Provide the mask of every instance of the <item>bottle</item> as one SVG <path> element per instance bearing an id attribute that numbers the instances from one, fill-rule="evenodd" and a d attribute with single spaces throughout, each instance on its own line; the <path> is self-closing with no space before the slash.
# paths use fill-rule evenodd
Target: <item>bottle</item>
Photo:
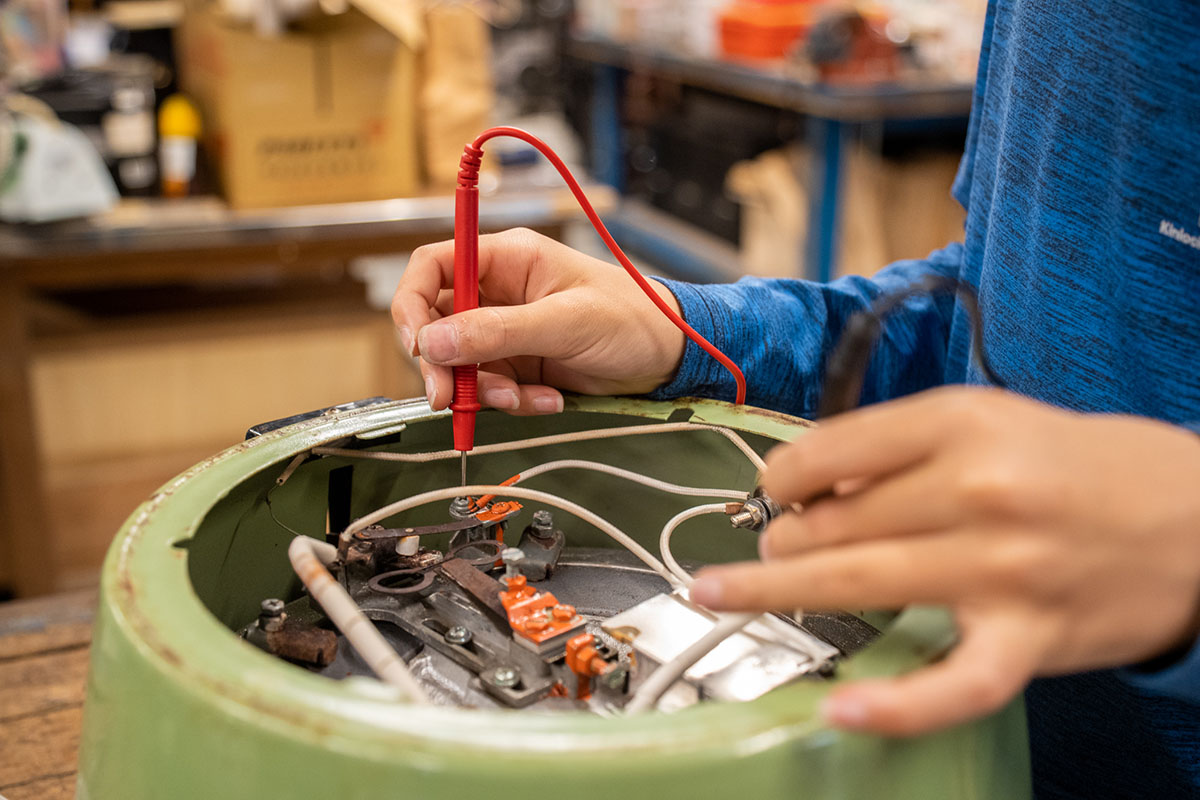
<path id="1" fill-rule="evenodd" d="M 164 99 L 158 114 L 160 172 L 162 180 L 162 192 L 164 197 L 183 197 L 188 195 L 196 169 L 197 141 L 201 132 L 200 115 L 194 103 L 184 94 L 174 94 Z"/>

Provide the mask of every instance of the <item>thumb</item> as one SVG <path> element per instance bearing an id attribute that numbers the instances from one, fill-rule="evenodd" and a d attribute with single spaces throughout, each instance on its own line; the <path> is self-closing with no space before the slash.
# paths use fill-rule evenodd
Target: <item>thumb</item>
<path id="1" fill-rule="evenodd" d="M 823 702 L 822 715 L 835 727 L 895 736 L 910 736 L 937 730 L 974 719 L 998 710 L 1020 692 L 1033 675 L 1039 659 L 1038 647 L 1013 619 L 987 619 L 966 630 L 960 642 L 941 662 L 895 679 L 860 681 L 835 691 Z"/>
<path id="2" fill-rule="evenodd" d="M 458 313 L 431 323 L 420 329 L 417 338 L 420 355 L 429 363 L 449 366 L 490 362 L 520 355 L 556 357 L 564 339 L 561 332 L 562 314 L 549 297 L 524 305 L 486 307 Z"/>

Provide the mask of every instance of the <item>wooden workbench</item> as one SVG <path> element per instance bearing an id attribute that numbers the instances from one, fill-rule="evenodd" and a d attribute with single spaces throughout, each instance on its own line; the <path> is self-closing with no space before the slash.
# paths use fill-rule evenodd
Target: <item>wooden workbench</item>
<path id="1" fill-rule="evenodd" d="M 0 604 L 0 796 L 9 800 L 69 800 L 75 796 L 75 777 L 95 596 L 91 591 Z"/>

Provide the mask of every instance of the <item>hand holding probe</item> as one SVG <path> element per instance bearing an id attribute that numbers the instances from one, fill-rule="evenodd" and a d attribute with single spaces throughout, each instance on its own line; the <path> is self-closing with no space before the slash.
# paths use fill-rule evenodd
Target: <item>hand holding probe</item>
<path id="1" fill-rule="evenodd" d="M 503 126 L 486 130 L 465 147 L 460 162 L 455 198 L 454 313 L 478 308 L 479 299 L 478 240 L 478 179 L 484 143 L 495 137 L 508 136 L 525 141 L 545 156 L 561 175 L 587 217 L 612 254 L 654 304 L 689 338 L 719 362 L 733 375 L 736 385 L 736 404 L 745 403 L 746 380 L 736 364 L 686 323 L 654 290 L 619 247 L 584 194 L 582 189 L 560 158 L 543 141 L 521 129 Z M 453 366 L 454 392 L 451 404 L 454 448 L 461 453 L 462 485 L 466 485 L 466 455 L 473 448 L 476 415 L 481 407 L 478 397 L 478 365 Z"/>

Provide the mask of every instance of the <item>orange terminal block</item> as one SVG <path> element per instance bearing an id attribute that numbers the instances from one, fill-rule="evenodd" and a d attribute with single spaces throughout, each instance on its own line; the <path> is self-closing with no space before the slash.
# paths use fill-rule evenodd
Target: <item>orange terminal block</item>
<path id="1" fill-rule="evenodd" d="M 587 700 L 592 694 L 592 678 L 601 676 L 609 672 L 615 666 L 601 657 L 594 644 L 594 636 L 585 632 L 568 639 L 565 650 L 565 664 L 577 677 L 578 681 L 576 695 L 577 700 Z"/>
<path id="2" fill-rule="evenodd" d="M 580 631 L 586 623 L 573 606 L 561 604 L 551 592 L 540 592 L 528 585 L 525 575 L 517 574 L 503 579 L 508 590 L 499 593 L 499 598 L 507 613 L 509 622 L 518 642 L 544 655 L 563 645 L 570 634 Z"/>

